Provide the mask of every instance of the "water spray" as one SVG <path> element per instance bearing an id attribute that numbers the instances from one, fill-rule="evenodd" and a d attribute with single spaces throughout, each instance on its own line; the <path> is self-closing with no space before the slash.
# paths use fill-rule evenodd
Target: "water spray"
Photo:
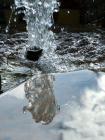
<path id="1" fill-rule="evenodd" d="M 15 0 L 16 8 L 24 6 L 25 8 L 25 13 L 24 11 L 25 17 L 25 19 L 27 23 L 28 41 L 28 45 L 26 47 L 26 54 L 25 54 L 27 59 L 32 60 L 34 61 L 40 59 L 38 58 L 42 55 L 42 51 L 44 53 L 47 53 L 49 49 L 54 49 L 55 45 L 54 37 L 54 33 L 51 31 L 51 27 L 53 24 L 53 14 L 54 10 L 56 13 L 58 10 L 59 4 L 60 3 L 55 0 L 29 0 Z"/>

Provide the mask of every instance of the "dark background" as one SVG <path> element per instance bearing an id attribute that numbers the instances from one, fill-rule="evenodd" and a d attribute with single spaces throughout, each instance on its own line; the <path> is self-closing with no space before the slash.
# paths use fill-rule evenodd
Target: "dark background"
<path id="1" fill-rule="evenodd" d="M 105 28 L 105 0 L 94 0 L 94 3 L 93 0 L 60 0 L 61 5 L 58 13 L 54 13 L 54 21 L 55 25 L 64 26 L 68 26 L 71 28 L 77 28 L 82 27 L 85 25 L 91 24 L 91 25 L 102 28 Z M 14 7 L 14 0 L 0 0 L 0 29 L 1 29 L 5 28 L 8 24 L 9 19 L 11 14 L 11 6 Z M 21 31 L 25 31 L 26 29 L 26 24 L 24 20 L 23 19 L 24 15 L 23 13 L 16 15 L 16 12 L 20 10 L 24 10 L 24 8 L 20 9 L 17 9 L 13 8 L 15 9 L 12 15 L 10 27 L 11 30 Z M 14 18 L 16 18 L 16 23 L 14 22 Z M 71 12 L 69 13 L 69 15 L 67 11 Z"/>

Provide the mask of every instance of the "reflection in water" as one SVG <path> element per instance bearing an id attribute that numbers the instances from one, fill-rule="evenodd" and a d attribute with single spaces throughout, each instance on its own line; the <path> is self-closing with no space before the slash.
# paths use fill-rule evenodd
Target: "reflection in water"
<path id="1" fill-rule="evenodd" d="M 35 76 L 35 77 L 28 81 L 27 82 L 25 85 L 25 91 L 26 99 L 27 97 L 29 104 L 28 102 L 28 106 L 26 106 L 22 109 L 25 111 L 27 110 L 32 113 L 33 119 L 37 122 L 42 122 L 43 124 L 47 124 L 51 122 L 57 111 L 59 109 L 57 104 L 55 100 L 55 98 L 53 92 L 53 86 L 54 76 L 52 75 L 46 75 L 48 74 L 42 75 L 39 74 Z"/>

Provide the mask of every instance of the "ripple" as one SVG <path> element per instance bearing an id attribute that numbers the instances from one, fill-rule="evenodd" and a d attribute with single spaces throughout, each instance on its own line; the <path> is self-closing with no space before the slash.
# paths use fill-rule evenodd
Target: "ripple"
<path id="1" fill-rule="evenodd" d="M 45 51 L 44 52 L 42 56 L 38 61 L 39 62 L 34 62 L 26 60 L 24 56 L 25 53 L 28 40 L 28 36 L 27 33 L 18 33 L 10 35 L 7 36 L 7 40 L 5 40 L 6 36 L 5 34 L 0 34 L 0 63 L 1 67 L 0 69 L 0 73 L 2 77 L 9 86 L 5 86 L 3 82 L 3 87 L 4 91 L 5 91 L 13 86 L 15 86 L 20 83 L 21 80 L 26 79 L 35 74 L 36 72 L 41 71 L 42 73 L 61 72 L 65 72 L 84 69 L 89 69 L 101 71 L 105 71 L 105 44 L 104 33 L 87 32 L 81 33 L 74 33 L 63 31 L 55 34 L 55 40 L 56 46 L 57 47 L 53 46 Z M 26 73 L 27 69 L 31 69 L 30 73 Z M 18 73 L 17 71 L 17 66 L 19 71 Z M 15 75 L 15 79 L 13 78 Z M 55 49 L 52 48 L 55 47 Z M 5 77 L 10 77 L 8 78 Z"/>

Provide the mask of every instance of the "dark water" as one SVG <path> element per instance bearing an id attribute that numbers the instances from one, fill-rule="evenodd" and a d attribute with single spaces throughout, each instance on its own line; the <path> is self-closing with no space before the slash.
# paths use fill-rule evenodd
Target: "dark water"
<path id="1" fill-rule="evenodd" d="M 28 41 L 28 36 L 26 32 L 18 33 L 9 35 L 0 33 L 0 65 L 1 65 L 0 69 L 0 73 L 2 81 L 2 90 L 5 91 L 19 84 L 38 72 L 45 73 L 49 73 L 54 72 L 52 73 L 61 72 L 65 72 L 84 69 L 91 69 L 99 71 L 105 71 L 105 62 L 104 64 L 105 58 L 105 42 L 104 35 L 105 33 L 103 31 L 93 32 L 76 32 L 74 33 L 63 30 L 61 32 L 57 33 L 55 33 L 56 47 L 54 51 L 53 52 L 49 50 L 47 53 L 42 55 L 42 56 L 38 62 L 34 62 L 26 60 L 24 56 L 26 50 L 26 46 Z"/>

